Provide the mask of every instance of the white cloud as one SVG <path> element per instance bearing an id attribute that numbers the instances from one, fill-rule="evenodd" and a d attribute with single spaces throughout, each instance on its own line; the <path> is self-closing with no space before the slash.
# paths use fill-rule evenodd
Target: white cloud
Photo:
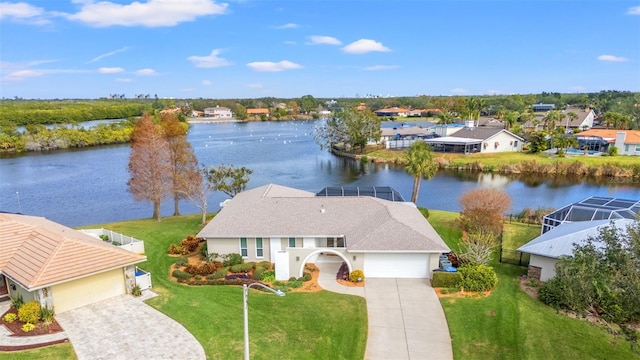
<path id="1" fill-rule="evenodd" d="M 456 94 L 464 94 L 468 92 L 469 91 L 463 88 L 455 88 L 451 90 L 451 93 Z"/>
<path id="2" fill-rule="evenodd" d="M 3 77 L 2 80 L 7 81 L 20 81 L 25 79 L 28 78 L 38 77 L 44 75 L 44 72 L 33 70 L 19 70 L 10 73 Z"/>
<path id="3" fill-rule="evenodd" d="M 381 43 L 374 40 L 368 39 L 360 39 L 346 46 L 342 49 L 345 53 L 356 54 L 362 54 L 370 52 L 385 52 L 392 51 L 386 47 Z"/>
<path id="4" fill-rule="evenodd" d="M 110 52 L 109 52 L 102 54 L 94 58 L 87 62 L 88 63 L 92 63 L 98 61 L 102 59 L 116 54 L 128 50 L 128 47 L 123 47 Z"/>
<path id="5" fill-rule="evenodd" d="M 292 23 L 289 23 L 275 27 L 278 29 L 289 29 L 298 28 L 299 26 L 298 24 Z"/>
<path id="6" fill-rule="evenodd" d="M 133 82 L 133 80 L 129 78 L 117 78 L 116 81 L 119 82 L 125 82 L 123 83 Z"/>
<path id="7" fill-rule="evenodd" d="M 364 71 L 377 71 L 394 69 L 398 68 L 401 66 L 393 65 L 374 65 L 376 66 L 371 66 L 363 68 Z"/>
<path id="8" fill-rule="evenodd" d="M 322 44 L 333 45 L 341 45 L 342 43 L 341 41 L 333 37 L 327 36 L 310 36 L 308 41 L 307 44 L 310 45 L 318 45 Z"/>
<path id="9" fill-rule="evenodd" d="M 288 40 L 283 42 L 285 43 L 283 44 L 290 45 L 296 45 L 296 42 L 294 41 Z"/>
<path id="10" fill-rule="evenodd" d="M 221 49 L 213 49 L 210 54 L 211 55 L 205 56 L 191 56 L 186 59 L 191 61 L 195 67 L 202 68 L 211 68 L 227 66 L 231 65 L 231 63 L 225 59 L 217 56 L 221 53 Z"/>
<path id="11" fill-rule="evenodd" d="M 204 86 L 208 86 L 212 85 L 212 82 L 209 80 L 204 80 L 200 83 Z"/>
<path id="12" fill-rule="evenodd" d="M 0 20 L 8 20 L 35 25 L 45 25 L 51 22 L 45 18 L 46 14 L 43 8 L 38 7 L 22 2 L 18 3 L 0 2 Z"/>
<path id="13" fill-rule="evenodd" d="M 629 8 L 626 14 L 629 15 L 640 15 L 640 6 L 637 6 Z"/>
<path id="14" fill-rule="evenodd" d="M 246 86 L 249 88 L 254 88 L 256 89 L 263 88 L 263 85 L 258 83 L 253 83 L 255 84 L 250 84 Z"/>
<path id="15" fill-rule="evenodd" d="M 624 62 L 628 61 L 628 59 L 624 57 L 620 57 L 612 55 L 601 55 L 596 58 L 601 61 L 614 62 Z"/>
<path id="16" fill-rule="evenodd" d="M 112 74 L 124 72 L 124 69 L 120 67 L 103 67 L 98 69 L 98 72 L 102 74 Z"/>
<path id="17" fill-rule="evenodd" d="M 277 72 L 285 70 L 298 69 L 302 68 L 302 66 L 298 64 L 288 61 L 284 60 L 279 62 L 252 62 L 247 64 L 248 67 L 256 71 L 263 72 Z"/>
<path id="18" fill-rule="evenodd" d="M 94 27 L 105 27 L 117 25 L 124 26 L 140 26 L 153 27 L 174 26 L 180 23 L 191 21 L 200 16 L 225 14 L 229 4 L 224 3 L 218 4 L 212 0 L 149 0 L 145 2 L 134 1 L 129 4 L 119 4 L 108 1 L 95 2 L 91 1 L 79 1 L 82 5 L 81 10 L 74 14 L 67 14 L 68 19 L 82 22 Z"/>
<path id="19" fill-rule="evenodd" d="M 140 69 L 135 72 L 136 75 L 143 76 L 148 76 L 157 75 L 157 74 L 154 69 L 146 68 L 142 69 Z"/>

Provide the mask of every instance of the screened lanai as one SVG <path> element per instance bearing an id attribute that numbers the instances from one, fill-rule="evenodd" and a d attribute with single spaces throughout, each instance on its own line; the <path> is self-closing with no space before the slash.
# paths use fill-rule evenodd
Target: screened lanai
<path id="1" fill-rule="evenodd" d="M 397 202 L 405 202 L 405 200 L 399 192 L 388 186 L 337 186 L 333 187 L 326 187 L 317 193 L 316 196 L 369 196 Z"/>
<path id="2" fill-rule="evenodd" d="M 605 220 L 628 219 L 634 219 L 640 215 L 640 200 L 635 200 L 601 197 L 590 197 L 583 200 L 563 207 L 543 217 L 542 235 L 562 223 L 580 221 Z"/>

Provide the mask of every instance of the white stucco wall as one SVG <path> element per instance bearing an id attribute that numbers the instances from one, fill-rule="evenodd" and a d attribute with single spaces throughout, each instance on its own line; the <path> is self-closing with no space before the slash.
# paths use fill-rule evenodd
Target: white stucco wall
<path id="1" fill-rule="evenodd" d="M 529 266 L 535 266 L 541 268 L 541 273 L 540 280 L 544 282 L 551 278 L 555 276 L 555 265 L 558 259 L 534 255 L 532 254 L 530 257 L 530 261 Z"/>
<path id="2" fill-rule="evenodd" d="M 510 152 L 518 152 L 522 151 L 523 141 L 505 132 L 501 132 L 483 142 L 481 149 L 481 153 L 487 153 Z M 484 145 L 485 141 L 487 144 L 486 148 Z"/>

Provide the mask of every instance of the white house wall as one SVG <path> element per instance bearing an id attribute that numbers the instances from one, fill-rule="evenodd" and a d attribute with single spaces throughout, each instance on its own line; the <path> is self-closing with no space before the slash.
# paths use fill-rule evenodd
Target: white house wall
<path id="1" fill-rule="evenodd" d="M 556 275 L 555 269 L 555 265 L 558 259 L 531 254 L 529 266 L 535 266 L 541 268 L 540 281 L 546 281 Z"/>
<path id="2" fill-rule="evenodd" d="M 513 152 L 518 152 L 522 151 L 523 141 L 514 137 L 508 133 L 500 132 L 494 136 L 484 141 L 481 147 L 481 152 L 484 153 Z M 487 146 L 485 148 L 485 142 Z"/>

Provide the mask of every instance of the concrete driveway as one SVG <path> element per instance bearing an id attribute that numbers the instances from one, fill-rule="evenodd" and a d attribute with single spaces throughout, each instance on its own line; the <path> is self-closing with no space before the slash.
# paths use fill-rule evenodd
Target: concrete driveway
<path id="1" fill-rule="evenodd" d="M 365 283 L 365 293 L 368 315 L 368 338 L 365 359 L 370 360 L 438 359 L 449 360 L 453 359 L 451 341 L 447 323 L 443 310 L 435 292 L 426 279 L 392 279 L 366 278 Z"/>
<path id="2" fill-rule="evenodd" d="M 74 348 L 79 360 L 120 359 L 134 360 L 151 359 L 205 359 L 205 352 L 200 344 L 182 325 L 146 304 L 139 298 L 135 298 L 129 295 L 123 295 L 116 297 L 56 315 L 56 319 L 64 329 L 70 341 Z"/>

